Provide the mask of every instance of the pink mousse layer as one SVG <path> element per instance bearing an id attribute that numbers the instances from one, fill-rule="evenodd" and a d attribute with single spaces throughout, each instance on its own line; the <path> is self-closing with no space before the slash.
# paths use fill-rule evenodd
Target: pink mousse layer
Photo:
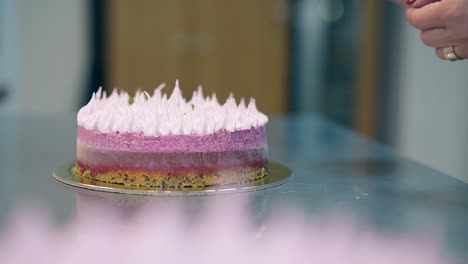
<path id="1" fill-rule="evenodd" d="M 265 126 L 234 132 L 229 132 L 225 130 L 221 130 L 213 134 L 205 135 L 178 135 L 156 136 L 144 136 L 143 133 L 120 133 L 116 132 L 108 133 L 102 133 L 96 130 L 87 130 L 86 128 L 79 126 L 78 131 L 77 144 L 98 149 L 119 151 L 142 152 L 213 152 L 255 149 L 264 147 L 267 143 L 266 130 Z"/>
<path id="2" fill-rule="evenodd" d="M 268 168 L 268 151 L 266 145 L 264 148 L 247 150 L 215 152 L 193 152 L 155 153 L 133 152 L 111 151 L 94 149 L 85 147 L 79 145 L 77 151 L 77 162 L 80 167 L 99 173 L 117 171 L 141 171 L 165 173 L 169 172 L 173 175 L 196 171 L 213 173 L 219 170 L 224 170 L 244 168 Z"/>

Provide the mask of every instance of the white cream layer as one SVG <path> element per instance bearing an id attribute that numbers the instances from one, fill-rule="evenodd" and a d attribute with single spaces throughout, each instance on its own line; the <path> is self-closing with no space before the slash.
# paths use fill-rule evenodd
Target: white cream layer
<path id="1" fill-rule="evenodd" d="M 162 91 L 166 84 L 161 84 L 154 92 L 152 96 L 145 92 L 136 94 L 133 104 L 129 105 L 129 95 L 125 92 L 118 93 L 115 89 L 109 97 L 100 89 L 92 97 L 88 104 L 80 109 L 77 116 L 78 125 L 90 130 L 96 129 L 102 133 L 118 132 L 123 133 L 142 133 L 147 136 L 180 135 L 196 134 L 201 135 L 212 134 L 219 130 L 224 129 L 231 132 L 263 126 L 268 122 L 268 117 L 256 109 L 255 99 L 251 98 L 247 106 L 242 98 L 238 106 L 232 94 L 231 94 L 223 106 L 219 104 L 215 94 L 210 97 L 204 97 L 201 86 L 193 94 L 189 102 L 183 97 L 177 81 L 175 87 L 169 98 Z"/>

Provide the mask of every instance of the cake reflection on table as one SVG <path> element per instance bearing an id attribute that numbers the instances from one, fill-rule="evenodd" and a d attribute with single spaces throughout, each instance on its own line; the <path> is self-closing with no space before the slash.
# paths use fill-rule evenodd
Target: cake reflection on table
<path id="1" fill-rule="evenodd" d="M 53 227 L 42 210 L 26 208 L 17 211 L 10 221 L 0 233 L 0 263 L 59 263 L 63 264 L 74 263 L 191 263 L 242 263 L 246 264 L 281 263 L 348 263 L 352 264 L 399 263 L 451 264 L 456 262 L 442 250 L 438 238 L 429 236 L 417 237 L 404 235 L 388 237 L 374 230 L 358 228 L 347 216 L 317 215 L 306 216 L 297 211 L 276 210 L 260 223 L 254 221 L 242 199 L 231 199 L 227 196 L 218 196 L 219 199 L 210 199 L 199 205 L 195 215 L 192 210 L 187 210 L 187 203 L 174 200 L 143 206 L 135 206 L 136 210 L 130 214 L 122 215 L 116 208 L 98 203 L 90 204 L 68 223 L 60 227 Z"/>

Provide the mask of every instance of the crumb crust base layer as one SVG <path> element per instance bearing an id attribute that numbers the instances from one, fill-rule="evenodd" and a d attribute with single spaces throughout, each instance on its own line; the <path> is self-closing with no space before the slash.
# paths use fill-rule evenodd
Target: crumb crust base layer
<path id="1" fill-rule="evenodd" d="M 190 171 L 181 176 L 173 176 L 167 173 L 159 172 L 137 171 L 127 171 L 119 170 L 108 172 L 94 173 L 90 170 L 80 166 L 76 162 L 71 172 L 86 181 L 96 181 L 114 184 L 120 184 L 129 187 L 147 187 L 172 188 L 176 189 L 181 188 L 197 188 L 209 186 L 220 186 L 243 183 L 261 180 L 269 174 L 268 169 L 264 167 L 251 167 L 223 170 L 212 172 Z"/>

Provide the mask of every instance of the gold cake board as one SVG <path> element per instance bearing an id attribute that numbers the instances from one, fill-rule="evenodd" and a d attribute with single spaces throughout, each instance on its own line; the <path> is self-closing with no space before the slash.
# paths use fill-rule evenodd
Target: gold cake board
<path id="1" fill-rule="evenodd" d="M 207 195 L 233 193 L 245 192 L 262 190 L 275 187 L 285 183 L 289 180 L 292 175 L 292 171 L 287 167 L 275 161 L 269 161 L 269 174 L 264 178 L 254 181 L 236 184 L 200 187 L 196 188 L 176 188 L 146 187 L 127 186 L 122 184 L 115 184 L 102 182 L 98 181 L 88 180 L 74 174 L 72 171 L 75 162 L 70 162 L 56 168 L 53 172 L 53 177 L 59 182 L 77 188 L 103 192 L 124 194 L 137 195 L 173 195 L 177 196 L 184 195 Z"/>

